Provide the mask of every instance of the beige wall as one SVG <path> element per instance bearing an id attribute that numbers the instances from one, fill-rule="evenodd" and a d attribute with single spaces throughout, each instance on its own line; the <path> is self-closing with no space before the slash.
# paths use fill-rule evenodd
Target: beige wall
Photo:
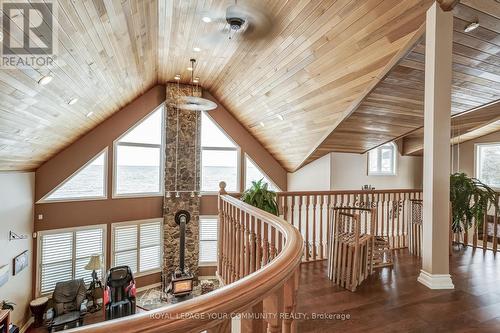
<path id="1" fill-rule="evenodd" d="M 367 154 L 339 153 L 330 153 L 294 172 L 288 174 L 288 187 L 289 191 L 334 190 L 358 190 L 364 185 L 371 185 L 378 189 L 399 189 L 422 188 L 422 157 L 406 156 L 401 156 L 398 152 L 397 161 L 397 174 L 394 176 L 367 176 Z"/>
<path id="2" fill-rule="evenodd" d="M 316 160 L 311 163 L 306 165 L 293 173 L 288 173 L 288 191 L 326 191 L 330 190 L 331 178 L 331 154 L 328 154 Z"/>
<path id="3" fill-rule="evenodd" d="M 465 173 L 471 177 L 475 177 L 475 144 L 482 143 L 489 143 L 500 142 L 500 131 L 499 131 L 460 144 L 460 146 L 454 145 L 452 160 L 454 161 L 452 169 L 452 172 L 460 171 Z"/>
<path id="4" fill-rule="evenodd" d="M 332 177 L 331 190 L 358 190 L 364 185 L 371 185 L 378 189 L 399 189 L 422 188 L 422 171 L 423 173 L 422 157 L 406 156 L 401 156 L 398 152 L 396 165 L 397 171 L 395 176 L 369 176 L 367 173 L 367 154 L 332 153 Z"/>
<path id="5" fill-rule="evenodd" d="M 33 266 L 32 257 L 32 234 L 34 229 L 33 222 L 34 188 L 34 173 L 12 172 L 14 173 L 0 173 L 0 214 L 1 218 L 0 247 L 2 251 L 0 258 L 0 267 L 6 264 L 10 267 L 9 279 L 6 284 L 0 287 L 0 301 L 6 299 L 16 303 L 15 309 L 12 315 L 12 319 L 13 323 L 21 327 L 29 318 L 29 310 L 28 306 L 32 295 L 32 270 Z M 28 267 L 15 276 L 12 276 L 13 268 L 13 258 L 26 250 L 29 251 L 30 262 Z M 19 235 L 27 235 L 27 239 L 9 241 L 9 231 L 12 231 Z"/>

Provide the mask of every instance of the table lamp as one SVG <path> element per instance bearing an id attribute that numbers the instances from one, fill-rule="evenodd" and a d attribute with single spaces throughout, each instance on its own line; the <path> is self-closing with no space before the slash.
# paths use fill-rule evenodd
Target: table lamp
<path id="1" fill-rule="evenodd" d="M 92 281 L 88 289 L 89 295 L 92 299 L 92 305 L 89 309 L 89 312 L 95 312 L 101 308 L 96 304 L 96 300 L 95 289 L 102 286 L 100 281 L 98 279 L 97 273 L 96 271 L 101 269 L 101 262 L 100 255 L 92 255 L 88 263 L 84 268 L 87 270 L 92 270 Z"/>

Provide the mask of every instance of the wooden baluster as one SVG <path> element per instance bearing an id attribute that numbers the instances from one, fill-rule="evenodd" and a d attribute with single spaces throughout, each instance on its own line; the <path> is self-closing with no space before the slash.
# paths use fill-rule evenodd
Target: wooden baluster
<path id="1" fill-rule="evenodd" d="M 274 226 L 270 226 L 271 230 L 270 236 L 271 240 L 270 249 L 270 260 L 272 260 L 276 257 L 277 253 L 276 244 L 276 229 Z"/>
<path id="2" fill-rule="evenodd" d="M 229 227 L 228 242 L 228 255 L 229 259 L 228 280 L 226 280 L 230 283 L 234 282 L 233 281 L 232 279 L 234 270 L 233 252 L 234 234 L 234 211 L 235 207 L 231 205 L 230 206 L 230 219 L 228 229 Z"/>
<path id="3" fill-rule="evenodd" d="M 255 270 L 261 269 L 262 265 L 262 235 L 261 233 L 262 223 L 263 222 L 258 219 L 256 221 L 257 234 L 256 232 L 256 265 Z"/>
<path id="4" fill-rule="evenodd" d="M 316 207 L 317 203 L 317 196 L 315 195 L 312 196 L 313 200 L 312 205 L 313 209 L 312 211 L 313 215 L 312 232 L 312 260 L 316 260 L 316 251 L 317 247 L 316 240 L 316 215 L 317 211 Z"/>
<path id="5" fill-rule="evenodd" d="M 326 212 L 327 216 L 326 227 L 327 225 L 326 236 L 326 244 L 328 252 L 331 246 L 330 242 L 331 240 L 330 232 L 331 222 L 331 208 L 332 210 L 331 203 L 331 196 L 329 195 L 327 195 L 327 210 Z"/>
<path id="6" fill-rule="evenodd" d="M 298 229 L 301 234 L 304 235 L 302 228 L 302 195 L 300 195 L 298 199 Z M 305 247 L 305 252 L 307 252 L 307 247 Z M 306 242 L 306 240 L 303 241 Z"/>
<path id="7" fill-rule="evenodd" d="M 401 204 L 400 197 L 400 193 L 397 193 L 396 198 L 397 207 L 396 214 L 396 227 L 397 243 L 397 247 L 400 248 L 401 248 L 401 238 L 402 232 L 400 229 L 400 214 L 401 216 L 400 207 L 401 209 L 400 202 Z"/>
<path id="8" fill-rule="evenodd" d="M 229 207 L 227 202 L 224 202 L 224 216 L 225 214 L 224 222 L 224 226 L 223 255 L 223 275 L 224 283 L 227 284 L 229 283 L 228 279 L 228 269 L 229 271 L 228 264 L 228 256 L 229 228 L 229 220 L 228 207 Z"/>
<path id="9" fill-rule="evenodd" d="M 263 223 L 262 227 L 263 229 L 263 266 L 266 266 L 269 262 L 270 261 L 269 254 L 270 253 L 268 233 L 269 231 L 269 226 L 267 223 Z"/>
<path id="10" fill-rule="evenodd" d="M 497 241 L 498 243 L 497 236 L 497 220 L 498 210 L 496 205 L 494 208 L 493 227 L 493 243 L 492 248 L 495 254 L 497 251 Z M 498 201 L 498 193 L 497 193 L 495 199 L 497 203 Z"/>
<path id="11" fill-rule="evenodd" d="M 244 313 L 249 314 L 253 314 L 253 316 L 249 316 L 241 319 L 241 333 L 267 333 L 267 322 L 263 318 L 262 313 L 263 315 L 263 302 L 260 302 L 253 306 Z"/>
<path id="12" fill-rule="evenodd" d="M 250 244 L 251 248 L 250 257 L 250 273 L 251 273 L 255 272 L 257 265 L 256 266 L 257 258 L 257 244 L 256 223 L 256 218 L 253 216 L 250 217 L 251 221 L 251 225 Z"/>
<path id="13" fill-rule="evenodd" d="M 288 212 L 288 196 L 284 195 L 283 198 L 283 218 L 287 221 L 289 221 Z"/>
<path id="14" fill-rule="evenodd" d="M 305 261 L 309 261 L 310 254 L 309 247 L 310 242 L 309 237 L 309 223 L 310 201 L 310 197 L 308 194 L 306 197 L 306 202 L 305 209 L 306 213 L 305 217 L 306 219 L 305 224 L 306 222 L 305 233 L 305 240 L 304 238 L 305 244 Z"/>
<path id="15" fill-rule="evenodd" d="M 251 241 L 251 223 L 250 221 L 251 217 L 248 213 L 246 214 L 245 215 L 245 259 L 244 276 L 246 276 L 250 274 L 251 258 L 251 246 L 252 248 Z"/>
<path id="16" fill-rule="evenodd" d="M 324 196 L 322 195 L 320 195 L 320 215 L 319 234 L 319 247 L 320 259 L 324 259 L 324 254 L 323 235 L 323 216 L 324 200 Z"/>
<path id="17" fill-rule="evenodd" d="M 236 211 L 234 223 L 234 233 L 235 231 L 234 238 L 235 236 L 234 243 L 234 275 L 233 279 L 235 281 L 239 279 L 240 263 L 240 250 L 239 252 L 241 239 L 240 238 L 240 219 L 241 211 L 240 209 L 236 209 Z"/>
<path id="18" fill-rule="evenodd" d="M 264 299 L 263 304 L 263 310 L 266 315 L 266 320 L 268 324 L 267 331 L 269 333 L 276 333 L 281 332 L 282 326 L 282 317 L 280 314 L 284 313 L 284 308 L 283 287 L 280 287 L 272 294 Z"/>
<path id="19" fill-rule="evenodd" d="M 401 213 L 402 221 L 402 238 L 403 236 L 402 243 L 402 247 L 404 248 L 408 247 L 407 240 L 407 231 L 406 229 L 407 223 L 406 221 L 407 217 L 405 213 L 405 208 L 407 204 L 407 192 L 403 193 L 402 206 L 402 215 Z"/>
<path id="20" fill-rule="evenodd" d="M 240 241 L 240 246 L 239 250 L 240 254 L 239 273 L 239 277 L 241 278 L 245 276 L 245 262 L 246 264 L 245 255 L 246 248 L 245 244 L 246 240 L 245 229 L 245 221 L 246 213 L 242 211 L 240 217 L 240 221 L 239 225 L 240 233 L 239 237 Z"/>
<path id="21" fill-rule="evenodd" d="M 292 195 L 291 198 L 291 202 L 290 213 L 291 211 L 290 221 L 292 226 L 295 226 L 294 222 L 295 208 L 295 196 Z M 300 232 L 300 229 L 299 230 Z"/>
<path id="22" fill-rule="evenodd" d="M 299 269 L 296 269 L 295 273 L 291 276 L 289 280 L 285 283 L 284 288 L 283 300 L 284 306 L 284 311 L 286 315 L 283 323 L 282 329 L 283 333 L 289 333 L 296 332 L 296 324 L 293 319 L 293 316 L 296 311 L 297 301 L 297 292 L 299 284 Z"/>
<path id="23" fill-rule="evenodd" d="M 482 246 L 483 250 L 487 250 L 488 230 L 487 227 L 488 223 L 487 219 L 488 217 L 487 212 L 487 208 L 484 213 L 483 220 L 483 244 Z"/>
<path id="24" fill-rule="evenodd" d="M 281 253 L 284 243 L 284 241 L 282 233 L 278 231 L 277 249 L 277 254 Z"/>

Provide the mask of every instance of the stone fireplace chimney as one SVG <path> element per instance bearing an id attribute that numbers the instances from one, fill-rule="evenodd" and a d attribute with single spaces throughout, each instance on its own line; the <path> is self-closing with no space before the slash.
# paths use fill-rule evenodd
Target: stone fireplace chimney
<path id="1" fill-rule="evenodd" d="M 176 108 L 175 100 L 180 97 L 193 95 L 199 97 L 201 96 L 201 88 L 168 83 L 166 87 L 166 145 L 164 219 L 163 276 L 170 282 L 171 275 L 179 265 L 179 228 L 174 219 L 175 213 L 180 210 L 187 210 L 191 215 L 191 220 L 186 229 L 185 265 L 196 278 L 198 274 L 199 246 L 199 214 L 200 200 L 199 196 L 200 182 L 201 118 L 200 112 L 196 111 L 182 110 Z"/>

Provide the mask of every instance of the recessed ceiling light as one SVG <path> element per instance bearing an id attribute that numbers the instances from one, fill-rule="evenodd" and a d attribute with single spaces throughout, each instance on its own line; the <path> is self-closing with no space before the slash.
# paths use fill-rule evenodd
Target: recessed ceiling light
<path id="1" fill-rule="evenodd" d="M 207 16 L 203 16 L 205 17 L 202 17 L 202 21 L 206 23 L 209 23 L 213 20 L 209 17 Z"/>
<path id="2" fill-rule="evenodd" d="M 195 77 L 193 80 L 194 83 L 198 83 L 199 81 L 199 77 Z"/>
<path id="3" fill-rule="evenodd" d="M 202 50 L 198 47 L 194 47 L 193 50 L 195 52 L 199 52 Z"/>
<path id="4" fill-rule="evenodd" d="M 78 98 L 73 98 L 69 100 L 67 104 L 70 105 L 72 105 L 78 102 Z"/>
<path id="5" fill-rule="evenodd" d="M 193 67 L 187 67 L 188 72 L 189 71 L 193 71 Z"/>
<path id="6" fill-rule="evenodd" d="M 180 80 L 181 77 L 180 74 L 176 74 L 178 75 L 175 75 L 174 79 L 176 80 Z"/>
<path id="7" fill-rule="evenodd" d="M 53 80 L 53 76 L 49 74 L 44 76 L 39 79 L 38 84 L 42 85 L 46 85 L 52 81 Z"/>
<path id="8" fill-rule="evenodd" d="M 261 122 L 259 123 L 261 127 L 265 127 L 265 126 L 264 122 Z"/>
<path id="9" fill-rule="evenodd" d="M 95 113 L 91 111 L 92 112 L 87 113 L 86 116 L 86 117 L 90 117 Z"/>
<path id="10" fill-rule="evenodd" d="M 473 22 L 469 24 L 465 27 L 464 32 L 468 33 L 469 32 L 470 32 L 478 28 L 480 25 L 478 21 L 474 21 L 476 22 Z"/>
<path id="11" fill-rule="evenodd" d="M 276 117 L 280 120 L 283 121 L 284 119 L 284 117 L 280 114 L 279 113 Z"/>

